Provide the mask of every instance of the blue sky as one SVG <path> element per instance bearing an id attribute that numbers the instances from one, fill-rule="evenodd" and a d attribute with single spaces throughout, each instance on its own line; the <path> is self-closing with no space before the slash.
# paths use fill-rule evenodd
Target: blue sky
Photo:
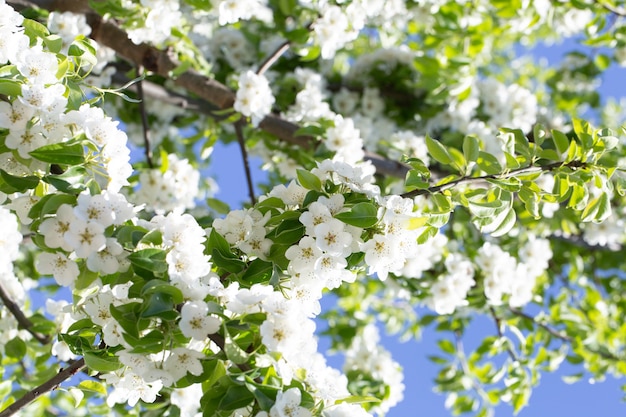
<path id="1" fill-rule="evenodd" d="M 620 387 L 626 382 L 609 377 L 604 382 L 591 384 L 585 379 L 570 385 L 562 381 L 562 377 L 583 371 L 580 367 L 574 367 L 564 362 L 558 372 L 543 374 L 539 386 L 534 389 L 529 405 L 518 414 L 521 417 L 544 417 L 548 416 L 587 417 L 596 415 L 600 417 L 626 416 L 626 404 L 620 400 L 624 395 Z M 432 392 L 434 378 L 439 370 L 438 366 L 428 361 L 427 356 L 439 353 L 436 341 L 444 336 L 426 328 L 421 341 L 410 341 L 402 344 L 392 337 L 383 337 L 383 343 L 393 356 L 404 368 L 406 389 L 404 394 L 405 400 L 388 413 L 388 417 L 405 417 L 409 416 L 446 417 L 452 415 L 444 407 L 445 396 Z M 244 175 L 239 150 L 236 144 L 225 146 L 218 143 L 213 154 L 211 172 L 221 187 L 221 191 L 216 197 L 224 200 L 230 204 L 233 209 L 238 208 L 242 202 L 247 200 Z M 603 99 L 610 97 L 618 99 L 626 96 L 626 69 L 614 65 L 605 72 L 600 90 Z M 476 321 L 464 342 L 467 348 L 481 341 L 483 337 L 495 334 L 495 326 L 492 320 L 481 318 Z M 563 54 L 575 48 L 573 41 L 558 45 L 551 46 L 539 45 L 532 50 L 534 57 L 545 57 L 553 64 L 559 61 Z M 511 407 L 504 405 L 497 408 L 495 416 L 513 416 L 513 411 Z M 257 182 L 265 177 L 259 168 L 258 161 L 253 161 L 253 176 Z M 340 368 L 343 360 L 338 357 L 329 357 L 331 365 Z M 320 344 L 322 350 L 327 344 L 322 340 Z M 581 46 L 574 49 L 582 50 Z"/>

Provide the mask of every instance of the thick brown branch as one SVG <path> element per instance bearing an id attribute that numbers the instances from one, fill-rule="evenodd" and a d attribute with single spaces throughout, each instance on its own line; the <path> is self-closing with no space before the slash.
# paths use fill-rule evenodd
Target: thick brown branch
<path id="1" fill-rule="evenodd" d="M 61 370 L 53 377 L 39 386 L 29 391 L 22 397 L 2 411 L 0 413 L 0 417 L 7 417 L 13 415 L 40 396 L 50 391 L 55 389 L 64 381 L 70 378 L 85 366 L 85 360 L 82 358 L 70 364 L 67 368 Z"/>
<path id="2" fill-rule="evenodd" d="M 21 327 L 28 331 L 31 335 L 43 345 L 44 345 L 50 342 L 50 337 L 37 332 L 32 329 L 33 324 L 24 314 L 19 306 L 14 302 L 13 302 L 9 296 L 0 285 L 0 298 L 5 306 L 9 311 L 16 319 Z"/>
<path id="3" fill-rule="evenodd" d="M 113 49 L 122 57 L 135 66 L 141 66 L 146 70 L 170 79 L 177 85 L 196 95 L 219 109 L 227 109 L 232 107 L 235 101 L 235 93 L 226 86 L 193 70 L 188 70 L 174 78 L 171 71 L 178 67 L 178 61 L 168 53 L 146 44 L 134 44 L 128 37 L 125 31 L 120 28 L 114 23 L 105 20 L 86 6 L 87 2 L 66 0 L 35 0 L 31 2 L 23 0 L 9 0 L 9 3 L 24 7 L 36 6 L 48 10 L 69 11 L 85 14 L 92 29 L 91 37 L 100 44 Z M 295 136 L 299 126 L 285 120 L 274 114 L 270 114 L 258 125 L 261 129 L 275 136 L 280 140 L 307 149 L 313 149 L 316 143 L 315 138 L 308 136 Z M 368 153 L 365 159 L 372 162 L 380 174 L 404 178 L 408 169 L 403 165 L 372 153 Z"/>

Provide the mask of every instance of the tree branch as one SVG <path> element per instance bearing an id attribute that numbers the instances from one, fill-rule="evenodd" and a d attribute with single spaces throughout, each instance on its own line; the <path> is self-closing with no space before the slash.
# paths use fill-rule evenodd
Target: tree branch
<path id="1" fill-rule="evenodd" d="M 585 167 L 586 163 L 576 160 L 574 160 L 567 163 L 563 162 L 557 162 L 541 166 L 534 166 L 516 169 L 512 170 L 507 173 L 486 175 L 478 177 L 463 177 L 444 184 L 434 186 L 424 189 L 418 189 L 400 195 L 405 198 L 412 198 L 416 196 L 430 194 L 444 191 L 454 187 L 460 184 L 470 184 L 482 182 L 489 180 L 493 180 L 509 178 L 524 175 L 540 172 L 546 172 L 555 170 L 559 168 L 566 167 L 574 169 L 578 168 Z"/>
<path id="2" fill-rule="evenodd" d="M 604 1 L 600 0 L 595 0 L 595 3 L 606 10 L 618 16 L 622 17 L 626 17 L 626 10 L 618 7 L 607 4 Z"/>
<path id="3" fill-rule="evenodd" d="M 16 319 L 20 326 L 26 330 L 37 340 L 43 345 L 47 345 L 50 341 L 50 337 L 37 332 L 32 329 L 33 324 L 24 314 L 21 309 L 17 304 L 13 302 L 9 296 L 0 285 L 0 298 L 5 306 L 9 311 Z"/>
<path id="4" fill-rule="evenodd" d="M 240 119 L 239 121 L 235 122 L 234 126 L 236 134 L 242 157 L 246 179 L 248 190 L 249 195 L 252 205 L 254 206 L 256 202 L 253 183 L 252 178 L 248 156 L 246 148 L 245 140 L 243 134 L 242 123 Z"/>
<path id="5" fill-rule="evenodd" d="M 84 357 L 70 364 L 67 368 L 61 370 L 53 377 L 39 386 L 31 390 L 15 402 L 8 406 L 7 408 L 0 412 L 0 417 L 7 417 L 13 415 L 40 396 L 58 387 L 60 383 L 70 378 L 85 366 Z"/>
<path id="6" fill-rule="evenodd" d="M 529 320 L 553 336 L 563 341 L 570 343 L 574 340 L 571 337 L 556 330 L 547 325 L 536 320 L 536 318 L 525 313 L 519 310 L 509 307 L 509 311 L 515 315 L 522 318 Z"/>
<path id="7" fill-rule="evenodd" d="M 48 10 L 68 11 L 85 14 L 87 21 L 92 28 L 91 38 L 103 45 L 113 49 L 123 58 L 127 60 L 135 66 L 141 66 L 146 70 L 172 80 L 172 70 L 178 68 L 179 62 L 166 51 L 162 51 L 147 44 L 136 45 L 128 38 L 127 34 L 114 23 L 105 20 L 86 5 L 86 2 L 67 0 L 35 0 L 31 2 L 23 0 L 9 0 L 8 3 L 22 7 L 38 7 Z M 189 68 L 173 80 L 174 84 L 183 88 L 215 106 L 219 110 L 231 108 L 235 101 L 235 93 L 226 86 Z M 300 126 L 285 120 L 275 114 L 270 114 L 259 124 L 259 128 L 273 135 L 282 141 L 307 149 L 313 149 L 317 141 L 313 136 L 294 135 Z M 365 159 L 371 161 L 380 174 L 404 178 L 409 168 L 398 162 L 392 161 L 374 153 L 367 153 Z"/>
<path id="8" fill-rule="evenodd" d="M 494 308 L 489 306 L 489 310 L 491 315 L 495 322 L 496 326 L 497 333 L 500 339 L 504 339 L 504 335 L 502 329 L 502 322 L 500 318 L 496 313 Z M 507 346 L 507 351 L 509 355 L 513 361 L 518 362 L 519 360 L 517 356 L 510 346 Z"/>
<path id="9" fill-rule="evenodd" d="M 264 74 L 290 47 L 290 41 L 287 40 L 282 43 L 274 52 L 265 59 L 259 67 L 256 74 L 260 75 Z"/>

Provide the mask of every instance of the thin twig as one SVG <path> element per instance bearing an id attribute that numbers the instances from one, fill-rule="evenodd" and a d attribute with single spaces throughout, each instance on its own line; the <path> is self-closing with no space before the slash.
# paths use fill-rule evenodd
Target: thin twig
<path id="1" fill-rule="evenodd" d="M 39 386 L 31 390 L 15 402 L 8 406 L 7 408 L 0 412 L 0 417 L 7 417 L 14 414 L 29 404 L 40 396 L 50 391 L 55 389 L 64 381 L 70 378 L 85 366 L 84 357 L 70 364 L 67 368 L 61 370 L 53 377 Z"/>
<path id="2" fill-rule="evenodd" d="M 290 47 L 290 41 L 287 40 L 280 45 L 276 50 L 265 59 L 259 67 L 256 74 L 260 75 L 264 74 Z"/>
<path id="3" fill-rule="evenodd" d="M 26 330 L 37 340 L 43 345 L 47 345 L 50 341 L 50 337 L 37 332 L 32 329 L 33 324 L 24 314 L 19 306 L 14 302 L 13 302 L 9 296 L 0 285 L 0 298 L 5 306 L 9 311 L 16 319 L 21 326 Z"/>
<path id="4" fill-rule="evenodd" d="M 513 308 L 509 308 L 509 311 L 515 315 L 526 319 L 531 321 L 540 327 L 553 336 L 561 340 L 571 343 L 573 340 L 571 337 L 558 331 L 543 323 L 539 322 L 536 318 L 525 313 L 519 310 Z"/>
<path id="5" fill-rule="evenodd" d="M 595 3 L 603 8 L 608 11 L 618 16 L 622 17 L 626 17 L 626 10 L 621 8 L 616 7 L 605 3 L 604 1 L 600 0 L 596 0 Z"/>
<path id="6" fill-rule="evenodd" d="M 454 187 L 460 184 L 482 183 L 488 180 L 495 180 L 508 178 L 542 172 L 552 171 L 562 167 L 566 167 L 574 169 L 586 166 L 585 162 L 574 160 L 567 163 L 563 162 L 557 162 L 541 166 L 534 166 L 516 169 L 500 174 L 493 174 L 476 177 L 463 177 L 444 184 L 434 186 L 424 189 L 418 189 L 402 194 L 402 197 L 407 198 L 411 198 L 416 196 L 430 194 L 444 191 Z"/>
<path id="7" fill-rule="evenodd" d="M 142 84 L 143 80 L 141 79 L 136 83 L 137 93 L 139 97 L 139 108 L 141 116 L 142 125 L 143 129 L 144 149 L 147 164 L 149 168 L 153 168 L 152 155 L 149 126 L 145 103 L 145 97 Z M 142 66 L 137 66 L 137 76 L 141 78 L 143 74 L 143 70 Z"/>
<path id="8" fill-rule="evenodd" d="M 249 196 L 253 206 L 256 202 L 251 172 L 243 132 L 241 121 L 237 121 L 234 125 L 235 130 L 241 153 L 244 166 L 245 173 Z"/>
<path id="9" fill-rule="evenodd" d="M 495 322 L 497 332 L 500 339 L 504 339 L 504 335 L 502 329 L 502 322 L 500 318 L 496 313 L 495 309 L 493 307 L 489 307 L 489 310 L 491 315 Z M 513 361 L 518 362 L 519 360 L 516 354 L 515 353 L 507 343 L 507 351 L 509 355 Z"/>

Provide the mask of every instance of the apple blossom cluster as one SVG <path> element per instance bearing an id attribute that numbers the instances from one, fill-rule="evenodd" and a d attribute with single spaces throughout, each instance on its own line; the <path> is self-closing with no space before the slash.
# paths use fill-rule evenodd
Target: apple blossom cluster
<path id="1" fill-rule="evenodd" d="M 458 308 L 468 305 L 467 299 L 467 295 L 470 289 L 475 285 L 474 274 L 474 266 L 469 260 L 462 255 L 457 253 L 453 253 L 446 257 L 445 262 L 446 273 L 439 276 L 437 280 L 430 288 L 431 296 L 427 301 L 427 305 L 440 315 L 451 314 Z"/>
<path id="2" fill-rule="evenodd" d="M 23 237 L 19 229 L 19 223 L 17 217 L 5 207 L 0 207 L 0 230 L 2 230 L 2 237 L 0 240 L 0 287 L 16 302 L 21 305 L 24 303 L 26 294 L 23 286 L 15 275 L 14 271 L 13 262 L 19 257 L 19 247 Z"/>
<path id="3" fill-rule="evenodd" d="M 161 214 L 172 211 L 181 211 L 195 207 L 195 200 L 199 195 L 199 188 L 200 172 L 190 165 L 187 159 L 180 159 L 174 154 L 169 154 L 165 164 L 167 168 L 164 173 L 161 169 L 150 169 L 141 172 L 139 180 L 140 187 L 132 197 L 134 202 L 139 205 L 144 204 L 147 208 Z"/>
<path id="4" fill-rule="evenodd" d="M 87 24 L 85 15 L 68 12 L 51 12 L 48 17 L 48 24 L 47 26 L 51 33 L 59 34 L 63 42 L 63 47 L 62 52 L 67 53 L 69 47 L 76 37 L 80 35 L 88 36 L 91 32 L 91 27 Z"/>
<path id="5" fill-rule="evenodd" d="M 480 248 L 474 261 L 482 273 L 485 295 L 491 305 L 500 305 L 504 303 L 504 297 L 508 296 L 508 304 L 512 307 L 521 307 L 532 300 L 533 292 L 537 278 L 544 273 L 552 256 L 549 242 L 544 239 L 532 237 L 518 251 L 519 260 L 500 248 L 497 244 L 487 242 Z"/>
<path id="6" fill-rule="evenodd" d="M 133 206 L 128 203 L 123 195 L 105 190 L 101 194 L 91 195 L 86 192 L 80 194 L 77 199 L 77 205 L 73 207 L 67 204 L 63 204 L 56 210 L 56 215 L 46 218 L 39 226 L 39 232 L 43 235 L 46 246 L 52 249 L 63 249 L 56 252 L 41 252 L 37 259 L 37 268 L 40 273 L 53 276 L 59 285 L 73 287 L 75 280 L 79 274 L 78 258 L 85 259 L 86 266 L 89 270 L 107 275 L 117 272 L 125 263 L 124 259 L 125 255 L 122 247 L 114 238 L 107 236 L 105 229 L 113 225 L 119 226 L 136 215 Z"/>
<path id="7" fill-rule="evenodd" d="M 380 344 L 380 337 L 379 332 L 375 325 L 369 324 L 363 328 L 361 333 L 354 338 L 349 348 L 346 352 L 346 358 L 344 366 L 344 370 L 348 373 L 352 371 L 358 371 L 378 381 L 382 381 L 388 388 L 389 392 L 388 398 L 376 405 L 372 411 L 380 415 L 384 415 L 394 406 L 402 400 L 405 387 L 403 383 L 403 374 L 400 365 L 392 359 L 390 353 L 383 348 Z"/>
<path id="8" fill-rule="evenodd" d="M 452 97 L 446 109 L 428 122 L 428 130 L 433 131 L 444 129 L 450 129 L 466 134 L 475 134 L 485 141 L 485 151 L 501 155 L 504 146 L 496 137 L 497 129 L 501 127 L 512 127 L 519 128 L 528 133 L 537 120 L 539 110 L 536 97 L 527 89 L 517 84 L 505 85 L 493 78 L 482 80 L 476 80 L 471 88 L 470 97 L 460 100 Z"/>
<path id="9" fill-rule="evenodd" d="M 134 43 L 139 44 L 143 42 L 159 45 L 170 39 L 172 29 L 181 26 L 182 14 L 180 10 L 180 5 L 178 0 L 140 0 L 140 6 L 136 9 L 143 17 L 135 27 L 128 30 L 129 37 Z M 132 4 L 127 4 L 126 7 L 133 6 Z"/>
<path id="10" fill-rule="evenodd" d="M 249 20 L 253 18 L 265 21 L 271 21 L 272 17 L 271 10 L 267 7 L 267 0 L 220 0 L 216 2 L 216 5 L 219 25 L 222 26 L 235 23 L 241 20 Z"/>
<path id="11" fill-rule="evenodd" d="M 238 79 L 238 89 L 236 95 L 236 100 L 233 107 L 237 111 L 250 118 L 253 126 L 258 126 L 262 119 L 270 113 L 275 100 L 267 79 L 264 75 L 259 75 L 250 70 L 241 73 Z"/>

